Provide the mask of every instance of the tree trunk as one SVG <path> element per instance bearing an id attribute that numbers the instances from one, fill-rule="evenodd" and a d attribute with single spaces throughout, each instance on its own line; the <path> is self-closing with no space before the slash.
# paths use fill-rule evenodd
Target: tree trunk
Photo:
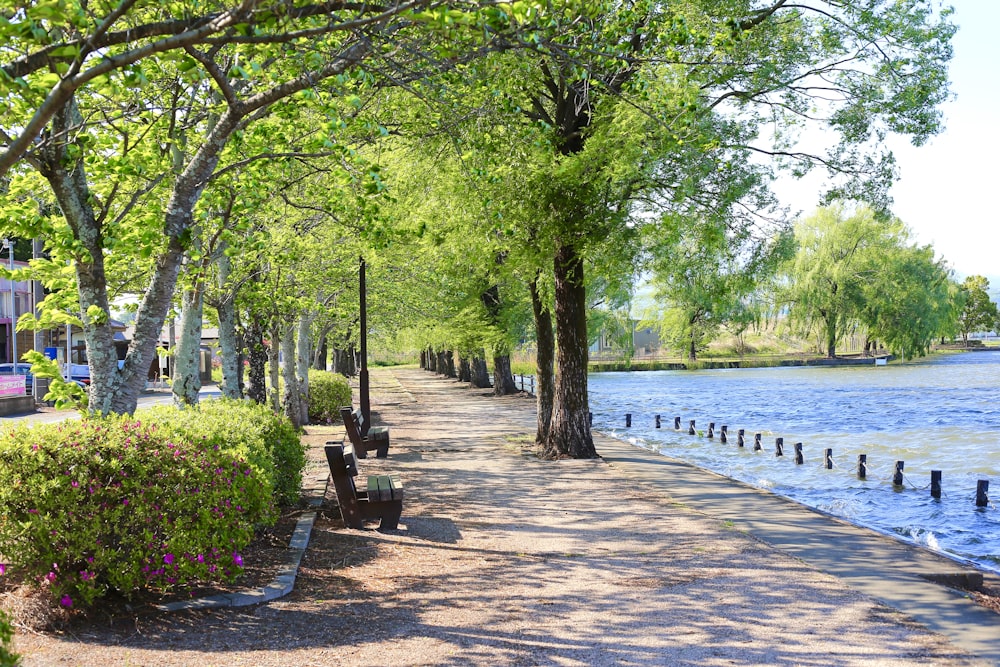
<path id="1" fill-rule="evenodd" d="M 254 319 L 246 330 L 244 339 L 248 354 L 249 367 L 248 372 L 248 380 L 246 393 L 248 398 L 259 404 L 263 404 L 267 401 L 266 384 L 267 349 L 263 340 L 263 332 L 258 322 Z"/>
<path id="2" fill-rule="evenodd" d="M 280 413 L 281 408 L 279 387 L 280 385 L 280 353 L 281 331 L 275 323 L 272 327 L 270 339 L 269 360 L 269 371 L 270 389 L 269 402 L 274 413 Z"/>
<path id="3" fill-rule="evenodd" d="M 455 363 L 454 357 L 454 353 L 451 349 L 445 352 L 446 371 L 445 376 L 451 378 L 457 378 L 456 368 Z"/>
<path id="4" fill-rule="evenodd" d="M 489 376 L 488 367 L 483 356 L 474 356 L 471 363 L 472 376 L 471 381 L 473 385 L 478 388 L 488 388 L 491 386 Z"/>
<path id="5" fill-rule="evenodd" d="M 297 384 L 298 402 L 300 414 L 299 425 L 309 424 L 309 386 L 308 379 L 309 363 L 312 356 L 311 351 L 311 331 L 313 316 L 307 314 L 300 317 L 297 330 L 298 334 L 296 344 L 296 360 L 295 367 Z"/>
<path id="6" fill-rule="evenodd" d="M 530 288 L 537 343 L 536 360 L 536 387 L 537 421 L 536 443 L 540 448 L 547 439 L 551 424 L 554 395 L 554 366 L 555 344 L 550 310 L 542 301 L 538 283 L 540 276 L 536 274 L 535 280 L 530 283 Z"/>
<path id="7" fill-rule="evenodd" d="M 281 376 L 284 382 L 283 402 L 284 414 L 297 430 L 301 425 L 300 393 L 297 380 L 295 359 L 296 327 L 292 324 L 288 324 L 282 331 L 280 346 L 282 359 Z"/>
<path id="8" fill-rule="evenodd" d="M 327 332 L 325 329 L 321 334 L 314 355 L 312 368 L 323 371 L 327 370 L 328 349 L 327 336 Z"/>
<path id="9" fill-rule="evenodd" d="M 463 356 L 459 356 L 458 377 L 459 382 L 471 382 L 472 379 L 471 374 L 471 367 L 469 359 Z"/>
<path id="10" fill-rule="evenodd" d="M 180 338 L 174 353 L 174 370 L 172 380 L 172 390 L 175 406 L 197 405 L 199 398 L 199 391 L 201 387 L 200 368 L 200 345 L 202 328 L 203 298 L 203 285 L 199 277 L 194 287 L 183 291 L 182 298 L 181 327 Z"/>
<path id="11" fill-rule="evenodd" d="M 493 359 L 494 379 L 494 396 L 500 396 L 519 393 L 512 375 L 510 358 L 509 354 L 496 354 Z"/>
<path id="12" fill-rule="evenodd" d="M 587 385 L 588 355 L 586 316 L 586 293 L 583 262 L 571 245 L 559 245 L 554 259 L 556 336 L 557 350 L 556 364 L 558 368 L 554 391 L 554 405 L 551 426 L 541 454 L 546 458 L 597 458 L 589 425 L 589 409 Z"/>
<path id="13" fill-rule="evenodd" d="M 219 321 L 219 340 L 222 359 L 222 374 L 223 378 L 221 392 L 224 397 L 234 399 L 242 398 L 242 390 L 240 373 L 242 357 L 236 333 L 236 322 L 235 295 L 225 287 L 231 272 L 231 258 L 224 252 L 218 257 L 218 284 L 222 297 L 215 305 Z"/>
<path id="14" fill-rule="evenodd" d="M 420 354 L 419 368 L 426 371 L 427 365 L 427 353 L 425 349 L 421 349 Z"/>
<path id="15" fill-rule="evenodd" d="M 436 373 L 437 371 L 437 355 L 432 348 L 428 348 L 427 355 L 427 370 Z"/>
<path id="16" fill-rule="evenodd" d="M 688 359 L 691 363 L 697 360 L 697 354 L 696 343 L 694 335 L 694 330 L 692 329 L 691 337 L 689 342 Z"/>
<path id="17" fill-rule="evenodd" d="M 68 144 L 54 138 L 41 152 L 40 173 L 49 183 L 62 212 L 85 253 L 79 253 L 74 257 L 83 327 L 91 378 L 89 407 L 90 414 L 131 413 L 135 409 L 139 393 L 145 385 L 170 301 L 183 249 L 176 238 L 170 238 L 157 260 L 156 269 L 137 313 L 135 333 L 123 366 L 119 369 L 113 341 L 104 260 L 104 244 L 102 227 L 95 217 L 92 205 L 92 196 L 82 160 L 71 161 L 67 153 Z M 70 99 L 52 119 L 53 137 L 72 136 L 75 128 L 82 120 L 74 99 Z"/>
<path id="18" fill-rule="evenodd" d="M 359 364 L 359 357 L 358 352 L 353 343 L 350 343 L 348 347 L 345 359 L 347 366 L 348 376 L 353 377 L 359 374 L 358 366 Z"/>
<path id="19" fill-rule="evenodd" d="M 828 320 L 826 328 L 827 338 L 827 358 L 832 359 L 836 357 L 836 344 L 837 340 L 836 323 L 835 318 L 832 322 Z"/>

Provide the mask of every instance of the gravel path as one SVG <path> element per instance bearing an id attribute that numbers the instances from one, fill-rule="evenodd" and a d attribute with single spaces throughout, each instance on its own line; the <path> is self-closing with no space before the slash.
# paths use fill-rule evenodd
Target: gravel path
<path id="1" fill-rule="evenodd" d="M 372 372 L 374 420 L 392 428 L 390 458 L 361 460 L 362 474 L 389 470 L 403 478 L 407 494 L 400 531 L 345 530 L 329 493 L 303 560 L 294 591 L 285 598 L 249 608 L 147 615 L 80 627 L 57 634 L 20 634 L 16 642 L 28 665 L 255 665 L 691 665 L 984 665 L 908 618 L 744 534 L 678 505 L 658 491 L 623 479 L 602 460 L 543 462 L 531 456 L 534 401 L 521 397 L 497 398 L 421 371 L 395 369 Z"/>

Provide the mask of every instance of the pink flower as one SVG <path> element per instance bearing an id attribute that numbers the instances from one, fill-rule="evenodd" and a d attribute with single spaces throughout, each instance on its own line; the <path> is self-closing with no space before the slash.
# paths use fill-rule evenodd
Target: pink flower
<path id="1" fill-rule="evenodd" d="M 6 571 L 6 564 L 4 564 L 0 563 L 0 575 L 4 575 Z"/>
<path id="2" fill-rule="evenodd" d="M 174 555 L 171 553 L 167 553 L 163 558 L 164 563 L 168 565 L 172 564 L 174 561 Z"/>
<path id="3" fill-rule="evenodd" d="M 73 604 L 72 598 L 67 594 L 64 594 L 60 601 L 60 605 L 67 608 L 72 608 Z"/>
<path id="4" fill-rule="evenodd" d="M 243 567 L 244 562 L 240 554 L 234 551 L 233 556 L 233 560 L 235 564 L 239 567 Z"/>

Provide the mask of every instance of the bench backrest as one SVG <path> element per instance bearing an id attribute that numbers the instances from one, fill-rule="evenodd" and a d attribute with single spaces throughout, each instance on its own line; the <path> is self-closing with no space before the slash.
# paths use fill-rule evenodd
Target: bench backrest
<path id="1" fill-rule="evenodd" d="M 355 460 L 353 447 L 335 444 L 326 444 L 325 451 L 344 520 L 349 526 L 352 518 L 361 518 L 354 478 L 358 473 L 358 468 Z"/>
<path id="2" fill-rule="evenodd" d="M 348 406 L 346 407 L 341 407 L 340 410 L 345 429 L 350 440 L 356 447 L 361 447 L 365 433 L 363 416 L 360 410 L 353 410 Z"/>

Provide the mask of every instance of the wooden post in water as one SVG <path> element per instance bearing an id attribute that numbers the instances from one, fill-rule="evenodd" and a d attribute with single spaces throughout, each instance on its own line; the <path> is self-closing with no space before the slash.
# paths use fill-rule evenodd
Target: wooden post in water
<path id="1" fill-rule="evenodd" d="M 659 429 L 660 427 L 661 429 L 661 415 L 657 414 L 656 416 L 655 414 L 655 428 Z"/>
<path id="2" fill-rule="evenodd" d="M 977 484 L 976 499 L 976 507 L 984 507 L 988 506 L 989 502 L 988 494 L 989 482 L 988 480 L 978 480 Z"/>
<path id="3" fill-rule="evenodd" d="M 745 443 L 745 429 L 739 429 L 737 436 L 737 444 L 740 448 L 744 447 Z"/>
<path id="4" fill-rule="evenodd" d="M 722 424 L 720 431 L 720 441 L 722 444 L 726 444 L 728 440 L 727 439 L 727 431 L 728 425 Z"/>
<path id="5" fill-rule="evenodd" d="M 903 477 L 904 461 L 896 461 L 894 467 L 893 480 L 892 482 L 894 487 L 899 487 L 903 486 Z"/>
<path id="6" fill-rule="evenodd" d="M 708 427 L 707 436 L 710 440 L 714 438 L 714 430 L 715 424 L 714 422 L 710 422 Z"/>
<path id="7" fill-rule="evenodd" d="M 593 415 L 592 411 L 588 411 L 588 426 L 592 427 L 593 425 Z"/>
<path id="8" fill-rule="evenodd" d="M 696 434 L 696 430 L 695 425 L 696 421 L 694 420 L 690 420 L 689 423 L 689 427 L 688 434 L 690 435 L 694 435 Z"/>
<path id="9" fill-rule="evenodd" d="M 827 469 L 832 469 L 833 467 L 832 448 L 826 448 L 824 453 L 825 467 Z"/>
<path id="10" fill-rule="evenodd" d="M 754 442 L 753 451 L 761 451 L 762 449 L 761 441 L 762 433 L 755 433 L 754 438 Z"/>
<path id="11" fill-rule="evenodd" d="M 942 494 L 942 471 L 938 470 L 931 470 L 931 489 L 930 493 L 933 498 L 940 499 Z"/>
<path id="12" fill-rule="evenodd" d="M 794 443 L 795 462 L 797 465 L 801 465 L 804 463 L 804 459 L 802 451 L 802 442 Z"/>
<path id="13" fill-rule="evenodd" d="M 630 428 L 631 427 L 632 415 L 631 413 L 626 413 L 625 416 L 625 424 L 626 428 Z"/>
<path id="14" fill-rule="evenodd" d="M 777 437 L 775 441 L 775 454 L 777 458 L 783 456 L 783 437 Z"/>
<path id="15" fill-rule="evenodd" d="M 867 454 L 859 454 L 858 457 L 857 475 L 859 479 L 866 479 L 867 473 Z"/>
<path id="16" fill-rule="evenodd" d="M 678 431 L 681 429 L 681 419 L 679 416 L 675 416 L 674 419 L 674 429 Z"/>

